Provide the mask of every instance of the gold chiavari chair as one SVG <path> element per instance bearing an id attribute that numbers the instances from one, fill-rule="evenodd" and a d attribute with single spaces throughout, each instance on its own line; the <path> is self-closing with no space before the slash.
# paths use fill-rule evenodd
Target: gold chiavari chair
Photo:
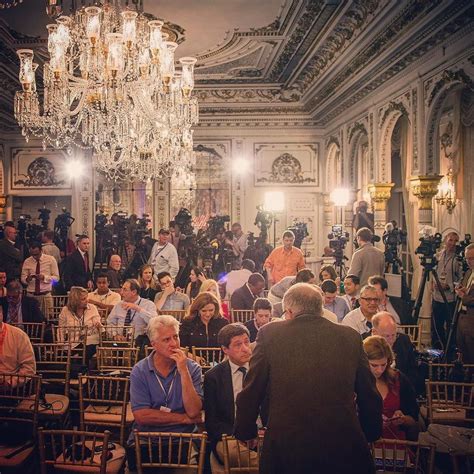
<path id="1" fill-rule="evenodd" d="M 58 344 L 69 345 L 71 348 L 71 362 L 85 365 L 86 361 L 86 348 L 87 344 L 88 328 L 84 326 L 52 326 L 53 342 Z"/>
<path id="2" fill-rule="evenodd" d="M 244 323 L 254 318 L 254 314 L 253 310 L 236 310 L 232 309 L 231 312 L 231 322 L 234 323 L 241 322 L 239 323 Z"/>
<path id="3" fill-rule="evenodd" d="M 180 433 L 148 432 L 140 432 L 134 429 L 135 441 L 135 448 L 138 474 L 142 474 L 149 469 L 160 470 L 163 468 L 167 469 L 180 470 L 186 473 L 194 472 L 197 474 L 202 474 L 204 469 L 204 464 L 207 436 L 205 432 L 200 434 Z"/>
<path id="4" fill-rule="evenodd" d="M 159 316 L 160 315 L 170 315 L 174 317 L 179 321 L 182 322 L 182 321 L 186 315 L 187 311 L 185 310 L 162 310 L 158 311 Z"/>
<path id="5" fill-rule="evenodd" d="M 145 356 L 148 357 L 153 351 L 154 350 L 152 346 L 146 346 L 145 349 Z M 188 357 L 190 356 L 189 351 L 190 350 L 186 347 L 180 347 L 181 350 L 185 353 L 186 357 Z"/>
<path id="6" fill-rule="evenodd" d="M 66 306 L 68 299 L 68 295 L 53 295 L 48 297 L 49 299 L 47 304 L 45 299 L 43 299 L 44 311 L 45 316 L 48 322 L 55 324 L 57 324 L 59 320 L 59 315 L 63 307 Z"/>
<path id="7" fill-rule="evenodd" d="M 193 359 L 200 364 L 203 371 L 204 372 L 208 370 L 219 363 L 223 360 L 225 356 L 220 347 L 197 347 L 193 346 L 192 351 Z"/>
<path id="8" fill-rule="evenodd" d="M 97 347 L 97 363 L 98 371 L 102 373 L 107 372 L 113 372 L 118 370 L 123 371 L 130 372 L 136 363 L 138 356 L 139 348 L 120 347 L 107 347 Z"/>
<path id="9" fill-rule="evenodd" d="M 428 380 L 433 381 L 451 381 L 470 382 L 474 382 L 474 364 L 450 363 L 437 363 L 429 362 Z"/>
<path id="10" fill-rule="evenodd" d="M 257 439 L 257 443 L 254 450 L 250 450 L 247 445 L 237 440 L 232 436 L 223 435 L 222 440 L 224 467 L 224 471 L 226 474 L 235 473 L 259 473 L 259 463 L 264 435 L 260 434 Z"/>
<path id="11" fill-rule="evenodd" d="M 134 326 L 112 325 L 105 325 L 100 333 L 100 340 L 99 345 L 103 347 L 109 346 L 120 347 L 133 347 L 135 340 L 135 330 Z"/>
<path id="12" fill-rule="evenodd" d="M 398 331 L 403 333 L 409 336 L 413 345 L 414 345 L 415 349 L 420 350 L 421 348 L 421 341 L 422 327 L 422 323 L 415 325 L 398 325 Z"/>
<path id="13" fill-rule="evenodd" d="M 24 322 L 22 323 L 11 324 L 23 330 L 27 334 L 29 338 L 32 343 L 42 343 L 44 339 L 45 323 Z"/>

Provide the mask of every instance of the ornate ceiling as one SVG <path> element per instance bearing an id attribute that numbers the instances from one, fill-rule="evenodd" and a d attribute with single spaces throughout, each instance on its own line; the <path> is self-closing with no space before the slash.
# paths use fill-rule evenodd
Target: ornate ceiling
<path id="1" fill-rule="evenodd" d="M 474 5 L 472 0 L 261 0 L 227 0 L 217 2 L 213 0 L 162 0 L 158 2 L 147 0 L 144 8 L 154 16 L 168 20 L 168 28 L 179 43 L 178 56 L 191 54 L 198 57 L 196 76 L 202 126 L 239 120 L 290 120 L 305 125 L 326 127 L 347 109 L 382 87 L 390 79 L 399 75 L 433 49 L 457 34 L 463 34 L 469 40 L 465 47 L 473 48 Z M 40 58 L 45 55 L 45 26 L 50 20 L 45 14 L 42 0 L 25 0 L 23 5 L 8 12 L 0 12 L 0 132 L 11 133 L 19 131 L 13 120 L 12 104 L 14 92 L 19 86 L 17 80 L 18 62 L 14 51 L 22 47 L 32 47 Z"/>

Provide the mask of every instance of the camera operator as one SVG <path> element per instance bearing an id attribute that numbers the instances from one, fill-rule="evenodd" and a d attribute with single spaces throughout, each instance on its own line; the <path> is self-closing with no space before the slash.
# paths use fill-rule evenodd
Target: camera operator
<path id="1" fill-rule="evenodd" d="M 462 355 L 462 361 L 466 364 L 474 364 L 474 243 L 467 245 L 464 253 L 466 261 L 469 267 L 463 278 L 461 285 L 456 288 L 456 294 L 461 298 L 462 304 L 459 317 L 456 337 L 457 345 Z"/>
<path id="2" fill-rule="evenodd" d="M 374 233 L 374 213 L 368 213 L 368 203 L 365 201 L 359 201 L 359 203 L 353 218 L 353 228 L 357 231 L 363 228 L 368 228 Z"/>
<path id="3" fill-rule="evenodd" d="M 116 289 L 120 288 L 125 280 L 122 271 L 122 260 L 119 254 L 112 254 L 109 259 L 107 271 L 108 280 L 111 288 Z"/>
<path id="4" fill-rule="evenodd" d="M 366 285 L 370 276 L 375 275 L 383 275 L 385 268 L 385 261 L 384 252 L 372 245 L 373 233 L 368 227 L 363 227 L 356 232 L 356 240 L 359 247 L 352 256 L 350 267 L 347 273 L 359 277 L 361 286 Z"/>
<path id="5" fill-rule="evenodd" d="M 179 270 L 179 264 L 177 250 L 169 241 L 170 235 L 170 230 L 162 228 L 159 232 L 158 238 L 158 242 L 155 243 L 152 249 L 148 262 L 153 268 L 156 275 L 163 272 L 169 272 L 172 278 L 175 279 Z"/>
<path id="6" fill-rule="evenodd" d="M 231 227 L 231 231 L 233 235 L 233 239 L 227 238 L 225 241 L 228 246 L 232 247 L 233 252 L 237 259 L 238 265 L 240 265 L 243 259 L 244 254 L 246 249 L 248 245 L 247 236 L 242 230 L 240 223 L 234 223 Z"/>
<path id="7" fill-rule="evenodd" d="M 452 316 L 456 305 L 455 301 L 456 297 L 455 292 L 455 282 L 461 281 L 462 271 L 462 264 L 456 257 L 455 247 L 459 241 L 459 235 L 455 232 L 450 232 L 445 236 L 444 243 L 444 247 L 438 255 L 437 271 L 441 287 L 449 304 L 447 306 L 444 302 L 442 296 L 433 278 L 432 281 L 432 307 L 434 322 L 431 329 L 433 347 L 440 348 L 439 342 L 442 342 L 442 347 L 446 347 L 447 337 L 451 324 Z"/>
<path id="8" fill-rule="evenodd" d="M 58 247 L 54 243 L 54 231 L 50 230 L 45 230 L 42 235 L 42 250 L 45 255 L 49 255 L 54 257 L 57 263 L 59 264 L 61 260 L 60 251 Z"/>
<path id="9" fill-rule="evenodd" d="M 15 242 L 17 234 L 17 231 L 13 222 L 9 221 L 4 224 L 4 238 L 0 242 L 0 261 L 7 275 L 7 281 L 15 280 L 20 278 L 22 260 L 23 262 L 21 251 L 15 247 Z"/>

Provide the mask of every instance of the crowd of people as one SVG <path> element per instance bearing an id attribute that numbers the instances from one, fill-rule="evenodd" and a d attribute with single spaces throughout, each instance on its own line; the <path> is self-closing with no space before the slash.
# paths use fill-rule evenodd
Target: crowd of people
<path id="1" fill-rule="evenodd" d="M 124 340 L 124 328 L 133 327 L 134 345 L 140 349 L 140 358 L 130 374 L 130 396 L 135 428 L 144 431 L 194 432 L 203 422 L 209 437 L 216 471 L 223 468 L 222 434 L 234 434 L 239 447 L 230 453 L 231 460 L 243 449 L 251 450 L 258 433 L 265 431 L 265 443 L 261 458 L 261 472 L 374 472 L 373 461 L 367 444 L 381 438 L 416 440 L 420 429 L 416 393 L 419 383 L 418 363 L 411 339 L 397 328 L 410 317 L 398 302 L 387 295 L 388 283 L 384 276 L 384 253 L 371 244 L 372 231 L 364 226 L 357 231 L 358 250 L 354 253 L 347 276 L 341 282 L 331 265 L 322 267 L 318 276 L 305 266 L 303 253 L 293 245 L 295 236 L 288 230 L 282 236 L 283 245 L 274 249 L 264 263 L 266 278 L 255 270 L 255 262 L 244 258 L 244 239 L 239 234 L 233 244 L 240 257 L 239 266 L 218 281 L 206 277 L 203 268 L 192 267 L 185 288 L 174 285 L 179 266 L 175 247 L 169 242 L 170 232 L 162 228 L 148 263 L 141 267 L 138 279 L 123 279 L 120 256 L 111 255 L 107 269 L 94 273 L 89 258 L 90 239 L 85 235 L 78 237 L 76 250 L 61 262 L 50 235 L 42 243 L 32 242 L 29 246 L 30 256 L 23 262 L 15 246 L 15 227 L 6 223 L 4 240 L 0 243 L 0 373 L 35 374 L 35 357 L 32 344 L 21 329 L 22 322 L 46 322 L 45 340 L 54 340 L 43 311 L 55 285 L 62 285 L 69 295 L 56 323 L 60 329 L 87 328 L 86 370 L 94 370 L 94 357 L 104 326 L 115 327 L 115 340 Z M 440 262 L 446 272 L 444 278 L 445 290 L 459 295 L 464 306 L 459 320 L 458 345 L 465 362 L 474 362 L 474 287 L 473 283 L 474 245 L 466 247 L 466 260 L 470 269 L 456 288 L 453 282 L 461 280 L 460 270 L 450 259 L 454 235 L 448 234 Z M 226 358 L 203 374 L 200 361 L 190 355 L 191 347 L 221 348 Z M 231 310 L 251 311 L 253 316 L 243 324 L 231 322 Z M 449 320 L 447 310 L 433 305 L 437 326 Z M 181 322 L 172 313 L 179 310 L 185 314 Z M 153 348 L 147 357 L 146 346 Z M 132 454 L 128 462 L 133 470 Z"/>

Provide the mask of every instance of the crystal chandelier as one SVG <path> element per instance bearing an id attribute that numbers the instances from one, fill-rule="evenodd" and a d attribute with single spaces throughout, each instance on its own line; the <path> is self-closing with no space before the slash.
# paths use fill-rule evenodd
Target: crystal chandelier
<path id="1" fill-rule="evenodd" d="M 48 25 L 48 49 L 50 60 L 44 64 L 44 100 L 41 108 L 36 87 L 35 75 L 38 65 L 33 60 L 33 51 L 26 49 L 17 50 L 20 61 L 19 79 L 23 89 L 15 94 L 14 114 L 27 140 L 30 136 L 41 137 L 44 146 L 70 149 L 74 146 L 92 150 L 94 166 L 111 179 L 143 180 L 169 177 L 188 163 L 193 152 L 192 126 L 198 123 L 198 104 L 192 93 L 194 86 L 193 69 L 197 59 L 190 57 L 180 58 L 181 71 L 175 70 L 174 53 L 178 45 L 167 40 L 168 35 L 162 32 L 163 21 L 159 20 L 148 20 L 143 13 L 120 7 L 120 0 L 105 0 L 101 6 L 83 7 L 69 16 L 60 16 L 54 24 Z"/>

